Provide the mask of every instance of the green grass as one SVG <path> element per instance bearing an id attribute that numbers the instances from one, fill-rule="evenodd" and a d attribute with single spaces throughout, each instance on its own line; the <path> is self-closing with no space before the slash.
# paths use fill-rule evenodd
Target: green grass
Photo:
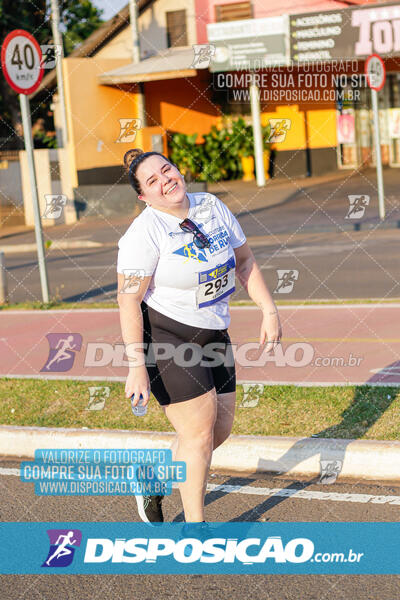
<path id="1" fill-rule="evenodd" d="M 111 308 L 118 308 L 117 302 L 77 302 L 73 303 L 51 300 L 48 304 L 41 301 L 13 303 L 0 304 L 0 311 L 9 309 L 16 310 L 30 310 L 34 309 L 39 310 L 57 309 L 70 310 L 76 309 Z M 309 300 L 274 300 L 276 305 L 280 306 L 289 305 L 309 305 L 332 304 L 342 305 L 346 304 L 383 303 L 395 303 L 400 302 L 400 298 L 392 298 L 390 299 L 369 299 Z M 229 306 L 255 306 L 254 302 L 250 300 L 231 301 Z"/>
<path id="2" fill-rule="evenodd" d="M 316 435 L 329 438 L 355 438 L 385 440 L 400 440 L 400 389 L 392 387 L 323 387 L 265 386 L 256 406 L 242 408 L 243 392 L 242 386 L 238 386 L 237 407 L 233 429 L 234 434 L 301 436 Z M 0 380 L 0 423 L 4 425 L 80 428 L 96 429 L 100 428 L 149 431 L 174 431 L 153 396 L 146 417 L 135 418 L 132 414 L 129 400 L 124 398 L 124 383 L 106 382 L 86 382 L 61 380 L 15 379 L 5 378 Z M 108 386 L 111 392 L 102 411 L 87 410 L 90 386 Z"/>

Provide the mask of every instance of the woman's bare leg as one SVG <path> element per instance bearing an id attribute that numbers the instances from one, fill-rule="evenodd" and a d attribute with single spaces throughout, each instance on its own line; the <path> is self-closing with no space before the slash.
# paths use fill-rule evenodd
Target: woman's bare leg
<path id="1" fill-rule="evenodd" d="M 174 460 L 186 462 L 186 481 L 179 484 L 179 488 L 185 515 L 185 521 L 190 522 L 198 522 L 204 520 L 204 498 L 213 448 L 214 427 L 217 417 L 217 396 L 214 387 L 211 391 L 193 399 L 173 404 L 163 407 L 165 413 L 177 433 L 177 437 L 173 455 Z"/>
<path id="2" fill-rule="evenodd" d="M 215 449 L 223 443 L 229 436 L 231 432 L 234 419 L 236 400 L 236 392 L 217 394 L 217 418 L 214 427 L 214 440 L 213 449 Z"/>
<path id="3" fill-rule="evenodd" d="M 236 392 L 230 392 L 232 393 L 218 394 L 217 397 L 217 418 L 214 426 L 213 445 L 213 451 L 228 438 L 231 432 L 234 418 L 236 403 Z M 173 460 L 176 461 L 176 452 L 178 444 L 178 436 L 176 436 L 171 446 Z"/>

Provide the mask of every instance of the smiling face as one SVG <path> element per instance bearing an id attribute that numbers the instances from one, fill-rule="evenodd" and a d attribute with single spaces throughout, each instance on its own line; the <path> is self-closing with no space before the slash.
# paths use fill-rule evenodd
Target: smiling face
<path id="1" fill-rule="evenodd" d="M 154 208 L 168 212 L 181 208 L 184 204 L 186 195 L 186 186 L 180 171 L 164 158 L 158 155 L 152 155 L 145 159 L 138 167 L 136 171 L 136 175 L 141 187 L 141 192 L 139 198 Z"/>

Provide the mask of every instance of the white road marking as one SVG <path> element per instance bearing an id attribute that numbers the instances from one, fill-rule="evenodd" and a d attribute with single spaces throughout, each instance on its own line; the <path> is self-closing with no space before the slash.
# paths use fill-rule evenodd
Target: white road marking
<path id="1" fill-rule="evenodd" d="M 18 469 L 8 468 L 4 468 L 0 467 L 0 475 L 13 476 L 20 476 L 20 470 Z"/>
<path id="2" fill-rule="evenodd" d="M 400 373 L 400 365 L 396 365 L 398 366 L 393 366 L 383 367 L 375 369 L 370 369 L 371 374 L 372 373 L 377 373 L 393 375 L 399 375 Z"/>
<path id="3" fill-rule="evenodd" d="M 291 488 L 264 488 L 249 486 L 240 486 L 208 484 L 207 491 L 219 491 L 231 493 L 241 493 L 251 495 L 271 496 L 292 497 L 296 499 L 323 500 L 339 501 L 357 503 L 366 503 L 383 504 L 400 505 L 400 496 L 383 495 L 379 496 L 368 494 L 364 494 L 342 493 L 299 490 Z"/>
<path id="4" fill-rule="evenodd" d="M 81 270 L 82 269 L 98 269 L 107 270 L 114 269 L 115 265 L 110 264 L 108 265 L 80 265 Z M 76 267 L 72 267 L 62 267 L 61 270 L 64 271 L 76 271 Z"/>
<path id="5" fill-rule="evenodd" d="M 347 251 L 353 250 L 356 244 L 341 243 L 335 242 L 335 245 L 324 245 L 326 246 L 319 245 L 299 246 L 295 246 L 282 249 L 265 251 L 265 250 L 258 253 L 256 259 L 281 258 L 289 258 L 315 256 L 330 255 L 334 253 L 341 253 Z"/>
<path id="6" fill-rule="evenodd" d="M 267 496 L 291 497 L 295 499 L 305 499 L 309 500 L 349 502 L 354 503 L 364 503 L 398 505 L 400 506 L 400 496 L 388 495 L 379 495 L 348 493 L 326 492 L 304 490 L 300 490 L 292 488 L 270 488 L 256 487 L 245 485 L 241 486 L 237 485 L 215 484 L 207 484 L 207 491 L 214 492 L 239 493 L 248 495 Z M 6 468 L 0 467 L 0 475 L 7 476 L 20 476 L 20 469 Z M 178 489 L 178 484 L 174 482 L 173 487 Z"/>

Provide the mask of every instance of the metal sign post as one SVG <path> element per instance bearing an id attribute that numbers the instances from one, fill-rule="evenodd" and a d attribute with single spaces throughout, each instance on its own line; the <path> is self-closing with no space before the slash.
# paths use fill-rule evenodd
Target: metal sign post
<path id="1" fill-rule="evenodd" d="M 27 95 L 33 93 L 40 83 L 43 76 L 42 53 L 39 45 L 31 34 L 23 30 L 14 30 L 6 36 L 1 49 L 1 63 L 4 76 L 9 84 L 19 95 L 26 153 L 28 164 L 35 223 L 35 230 L 38 258 L 38 262 L 43 302 L 49 303 L 49 292 L 48 279 L 45 258 L 41 220 L 37 188 L 37 183 L 33 151 L 32 129 L 29 102 Z"/>
<path id="2" fill-rule="evenodd" d="M 253 78 L 250 87 L 251 108 L 254 146 L 256 180 L 259 187 L 265 186 L 266 181 L 265 178 L 262 132 L 260 114 L 260 102 L 259 97 L 260 91 Z"/>
<path id="3" fill-rule="evenodd" d="M 21 112 L 24 135 L 25 147 L 27 154 L 29 172 L 35 224 L 35 234 L 37 246 L 38 261 L 42 295 L 43 302 L 49 303 L 49 291 L 48 280 L 43 241 L 42 227 L 37 189 L 37 185 L 36 172 L 34 162 L 31 120 L 29 102 L 28 97 L 24 94 L 19 95 L 20 100 Z"/>
<path id="4" fill-rule="evenodd" d="M 368 57 L 365 66 L 365 70 L 367 77 L 368 84 L 371 89 L 371 97 L 373 113 L 374 136 L 376 163 L 379 209 L 379 215 L 381 220 L 385 220 L 385 213 L 384 190 L 382 166 L 381 148 L 379 122 L 378 97 L 378 92 L 383 88 L 386 77 L 386 72 L 384 63 L 380 56 L 374 54 Z"/>

